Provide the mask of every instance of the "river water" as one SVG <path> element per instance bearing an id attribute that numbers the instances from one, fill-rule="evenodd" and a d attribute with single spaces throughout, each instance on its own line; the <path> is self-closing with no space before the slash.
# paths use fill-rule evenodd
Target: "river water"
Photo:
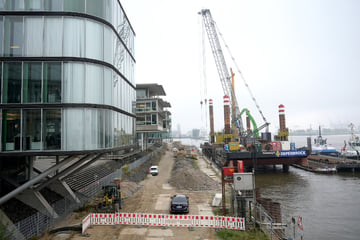
<path id="1" fill-rule="evenodd" d="M 280 165 L 279 167 L 272 171 L 262 172 L 256 172 L 255 176 L 256 187 L 260 189 L 261 196 L 265 198 L 270 198 L 281 204 L 282 218 L 282 222 L 287 224 L 286 235 L 293 238 L 294 233 L 292 229 L 295 229 L 295 239 L 302 239 L 323 240 L 356 240 L 360 239 L 360 173 L 339 173 L 327 175 L 323 174 L 317 174 L 290 167 L 289 173 L 283 173 Z M 346 135 L 322 136 L 328 139 L 328 144 L 332 144 L 339 151 L 344 144 L 344 140 L 348 140 L 349 136 Z M 302 136 L 289 137 L 290 141 L 295 142 L 297 147 L 306 146 L 306 137 Z M 199 147 L 202 141 L 190 139 L 181 139 L 182 143 L 186 145 L 193 145 Z M 299 215 L 302 217 L 303 231 L 290 222 L 293 217 L 297 220 Z"/>

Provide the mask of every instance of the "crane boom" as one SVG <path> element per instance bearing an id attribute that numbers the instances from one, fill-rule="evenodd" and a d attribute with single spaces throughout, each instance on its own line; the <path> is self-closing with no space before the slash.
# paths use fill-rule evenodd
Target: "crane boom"
<path id="1" fill-rule="evenodd" d="M 242 121 L 240 116 L 240 112 L 238 104 L 234 90 L 232 86 L 231 77 L 228 70 L 222 49 L 219 40 L 214 21 L 212 17 L 209 9 L 203 9 L 198 13 L 202 15 L 204 24 L 208 37 L 215 62 L 222 86 L 224 94 L 230 97 L 230 102 L 235 104 L 235 108 L 231 108 L 232 114 L 231 113 L 233 123 L 239 120 L 240 135 L 242 135 L 244 131 Z"/>

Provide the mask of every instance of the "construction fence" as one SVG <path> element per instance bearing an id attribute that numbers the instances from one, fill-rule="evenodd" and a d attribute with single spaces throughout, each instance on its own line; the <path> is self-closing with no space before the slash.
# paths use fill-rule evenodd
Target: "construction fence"
<path id="1" fill-rule="evenodd" d="M 82 222 L 82 234 L 86 236 L 86 231 L 90 226 L 99 225 L 121 225 L 119 224 L 130 225 L 156 226 L 169 227 L 195 227 L 216 228 L 220 228 L 238 230 L 245 230 L 245 219 L 241 218 L 225 216 L 211 216 L 189 215 L 179 215 L 163 214 L 141 213 L 115 213 L 111 214 L 95 213 L 90 213 Z"/>

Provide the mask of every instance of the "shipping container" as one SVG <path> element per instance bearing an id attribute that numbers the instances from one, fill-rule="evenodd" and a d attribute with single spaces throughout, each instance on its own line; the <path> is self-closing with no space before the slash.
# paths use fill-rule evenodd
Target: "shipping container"
<path id="1" fill-rule="evenodd" d="M 240 149 L 240 143 L 238 142 L 229 142 L 229 145 L 230 151 L 239 151 Z"/>
<path id="2" fill-rule="evenodd" d="M 290 142 L 288 141 L 281 141 L 281 150 L 285 151 L 289 151 L 290 149 Z"/>
<path id="3" fill-rule="evenodd" d="M 271 141 L 272 149 L 275 151 L 280 151 L 281 149 L 281 142 L 277 141 L 273 141 L 272 143 Z"/>

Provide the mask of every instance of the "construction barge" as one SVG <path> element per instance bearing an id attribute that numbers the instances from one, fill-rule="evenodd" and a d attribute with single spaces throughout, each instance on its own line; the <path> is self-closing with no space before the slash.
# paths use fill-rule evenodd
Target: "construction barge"
<path id="1" fill-rule="evenodd" d="M 356 172 L 360 171 L 360 161 L 342 157 L 336 157 L 325 155 L 309 155 L 307 159 L 308 159 L 308 165 L 299 165 L 295 164 L 292 166 L 299 168 L 309 171 L 321 173 L 325 173 L 348 172 Z"/>
<path id="2" fill-rule="evenodd" d="M 240 141 L 230 141 L 228 136 L 233 134 L 219 134 L 211 133 L 211 141 L 200 146 L 205 156 L 210 159 L 219 167 L 236 167 L 238 161 L 242 161 L 243 166 L 248 171 L 259 166 L 276 165 L 282 165 L 283 171 L 287 172 L 292 164 L 307 166 L 307 158 L 311 152 L 306 148 L 297 149 L 294 143 L 288 141 L 288 132 L 285 123 L 285 114 L 284 105 L 280 104 L 279 107 L 280 130 L 277 136 L 274 136 L 274 140 L 272 140 L 271 133 L 267 132 L 261 133 L 261 136 L 253 134 L 247 134 L 246 140 L 245 144 Z M 249 115 L 247 115 L 247 131 L 250 132 L 250 122 L 248 119 Z M 229 124 L 225 124 L 225 132 L 230 133 Z M 224 106 L 225 112 L 229 111 L 226 105 Z M 212 113 L 211 105 L 210 103 L 210 113 Z M 229 116 L 229 114 L 225 114 L 225 116 Z M 228 123 L 231 121 L 225 121 Z"/>

